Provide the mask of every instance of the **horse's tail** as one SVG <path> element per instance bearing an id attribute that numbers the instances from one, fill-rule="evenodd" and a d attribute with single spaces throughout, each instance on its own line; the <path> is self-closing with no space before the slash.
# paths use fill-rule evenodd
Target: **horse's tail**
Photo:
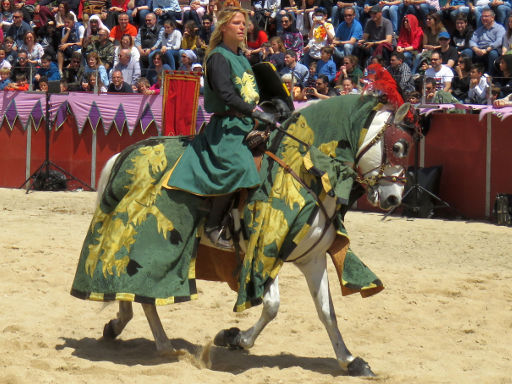
<path id="1" fill-rule="evenodd" d="M 112 169 L 115 162 L 120 153 L 117 153 L 110 158 L 102 169 L 98 183 L 97 190 L 97 196 L 95 204 L 96 209 L 100 204 L 103 193 L 106 187 L 109 180 Z"/>

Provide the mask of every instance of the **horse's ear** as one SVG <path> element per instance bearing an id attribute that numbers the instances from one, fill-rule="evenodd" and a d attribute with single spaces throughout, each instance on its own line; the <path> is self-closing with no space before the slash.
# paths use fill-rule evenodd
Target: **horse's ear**
<path id="1" fill-rule="evenodd" d="M 394 120 L 394 124 L 397 125 L 401 124 L 409 112 L 411 105 L 409 102 L 403 104 L 399 107 L 395 113 Z"/>

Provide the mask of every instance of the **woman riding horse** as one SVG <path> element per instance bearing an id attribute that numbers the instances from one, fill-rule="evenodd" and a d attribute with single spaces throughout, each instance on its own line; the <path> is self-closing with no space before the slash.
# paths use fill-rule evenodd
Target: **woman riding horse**
<path id="1" fill-rule="evenodd" d="M 206 52 L 206 65 L 204 99 L 205 110 L 213 115 L 205 130 L 195 138 L 188 147 L 172 173 L 167 184 L 167 188 L 183 190 L 199 196 L 213 196 L 211 211 L 205 227 L 205 232 L 213 243 L 222 248 L 231 248 L 230 242 L 225 237 L 221 229 L 221 222 L 229 206 L 232 195 L 235 191 L 245 188 L 254 188 L 260 184 L 260 178 L 251 153 L 244 141 L 247 134 L 253 129 L 255 118 L 271 125 L 275 123 L 273 116 L 257 109 L 259 93 L 251 67 L 241 50 L 246 38 L 247 13 L 243 8 L 231 7 L 225 9 L 219 14 L 216 28 L 211 37 L 209 46 Z"/>

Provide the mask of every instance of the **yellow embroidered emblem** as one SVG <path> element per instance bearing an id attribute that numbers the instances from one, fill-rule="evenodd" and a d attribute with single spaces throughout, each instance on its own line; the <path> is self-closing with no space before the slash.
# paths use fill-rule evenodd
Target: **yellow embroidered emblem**
<path id="1" fill-rule="evenodd" d="M 248 103 L 255 104 L 259 104 L 259 94 L 257 91 L 257 89 L 254 75 L 245 72 L 242 77 L 235 77 L 235 83 L 240 86 L 240 90 L 241 96 L 244 101 Z"/>

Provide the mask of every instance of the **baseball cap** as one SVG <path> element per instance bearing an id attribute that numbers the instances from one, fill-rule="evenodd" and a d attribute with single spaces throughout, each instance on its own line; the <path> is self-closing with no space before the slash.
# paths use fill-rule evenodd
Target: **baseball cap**
<path id="1" fill-rule="evenodd" d="M 382 9 L 380 5 L 375 5 L 371 7 L 370 12 L 371 13 L 375 13 L 382 12 Z"/>
<path id="2" fill-rule="evenodd" d="M 450 39 L 450 34 L 447 32 L 445 31 L 443 31 L 439 33 L 438 38 L 439 39 L 443 38 L 446 39 Z"/>

